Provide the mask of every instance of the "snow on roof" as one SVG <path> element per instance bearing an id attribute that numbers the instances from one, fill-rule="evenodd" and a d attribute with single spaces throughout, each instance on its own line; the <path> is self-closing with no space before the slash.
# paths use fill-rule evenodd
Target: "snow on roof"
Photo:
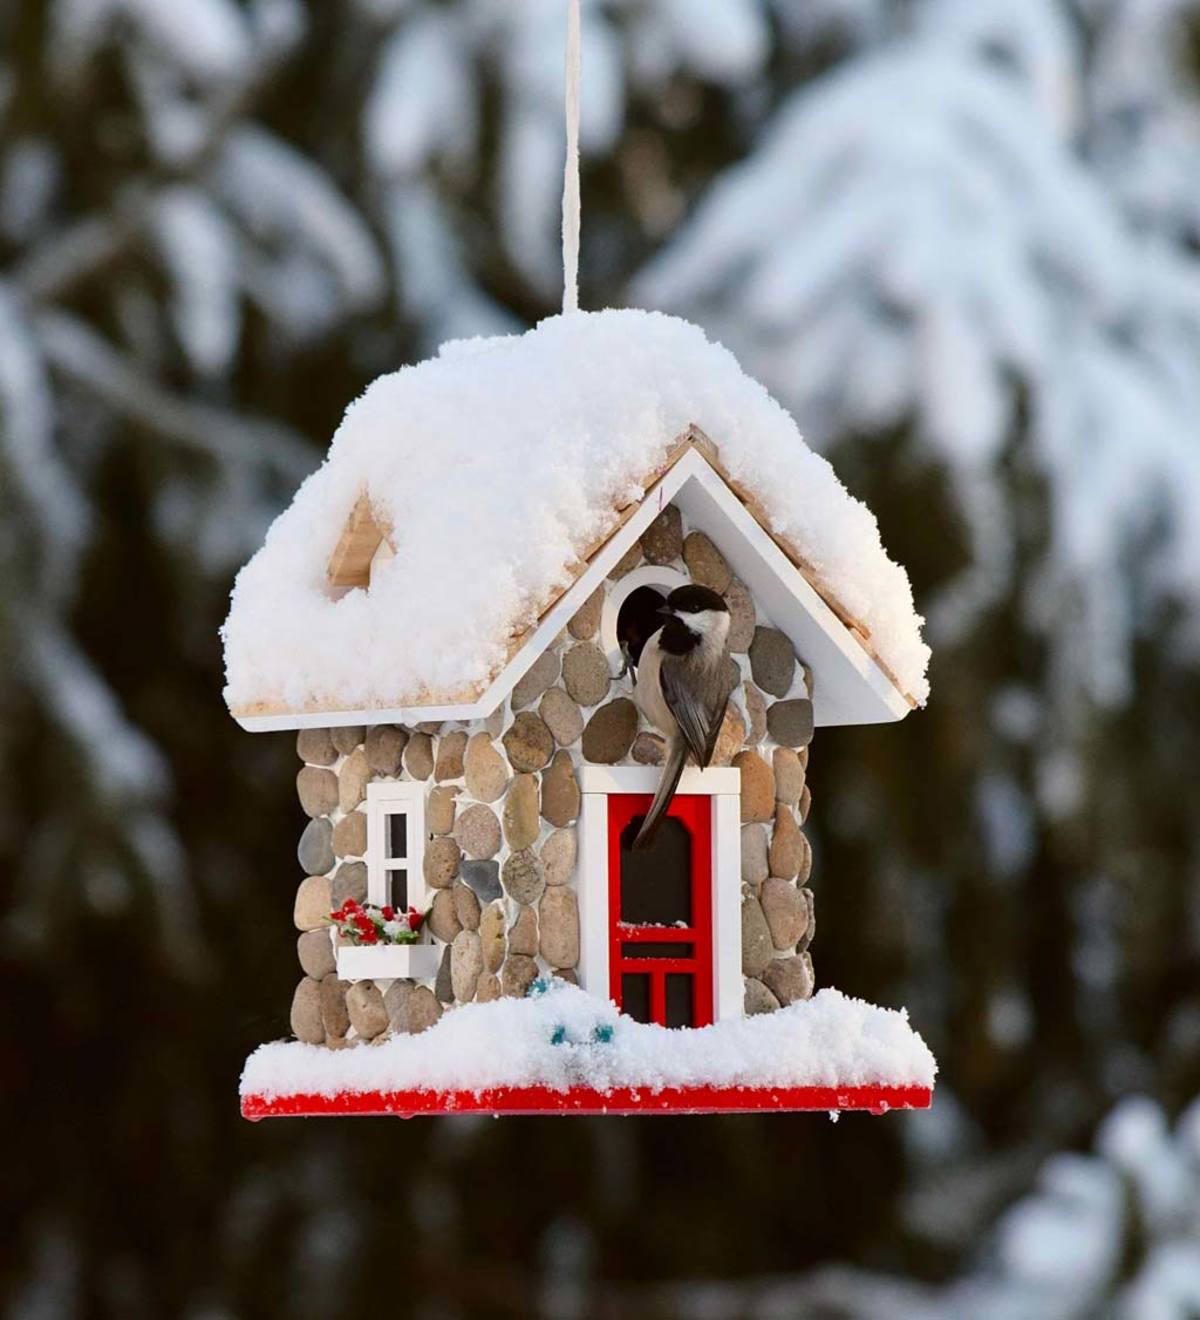
<path id="1" fill-rule="evenodd" d="M 938 1065 L 903 1010 L 885 1009 L 829 989 L 770 1014 L 731 1019 L 700 1029 L 671 1029 L 638 1022 L 578 988 L 556 980 L 545 994 L 460 1006 L 420 1035 L 400 1035 L 372 1047 L 334 1051 L 298 1042 L 277 1042 L 261 1046 L 246 1061 L 239 1092 L 269 1099 L 287 1095 L 427 1089 L 475 1091 L 504 1086 L 544 1085 L 559 1090 L 582 1085 L 605 1091 L 623 1087 L 744 1086 L 782 1087 L 933 1086 Z"/>
<path id="2" fill-rule="evenodd" d="M 689 425 L 697 424 L 716 442 L 725 471 L 756 496 L 776 532 L 794 544 L 852 615 L 867 625 L 872 645 L 903 689 L 924 703 L 928 655 L 906 573 L 886 555 L 873 514 L 844 489 L 826 460 L 807 449 L 793 420 L 724 348 L 682 319 L 632 309 L 550 318 L 525 335 L 448 343 L 435 358 L 379 378 L 350 406 L 321 467 L 306 480 L 236 581 L 224 635 L 228 703 L 233 710 L 373 709 L 476 694 L 505 665 L 509 645 L 571 577 L 570 565 L 617 524 L 617 510 L 642 497 L 643 482 Z M 395 558 L 375 566 L 369 591 L 329 592 L 326 566 L 357 500 L 365 490 L 395 545 Z"/>

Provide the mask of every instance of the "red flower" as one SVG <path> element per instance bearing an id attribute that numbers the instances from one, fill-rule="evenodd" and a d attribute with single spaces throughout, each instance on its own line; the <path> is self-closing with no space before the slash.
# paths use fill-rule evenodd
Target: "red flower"
<path id="1" fill-rule="evenodd" d="M 390 921 L 394 919 L 395 915 L 394 909 L 389 905 L 384 905 L 381 910 L 381 915 L 385 921 Z"/>
<path id="2" fill-rule="evenodd" d="M 374 944 L 378 942 L 378 937 L 374 927 L 369 925 L 369 930 L 363 931 L 361 935 L 361 943 L 369 945 Z"/>
<path id="3" fill-rule="evenodd" d="M 414 932 L 419 930 L 424 920 L 424 915 L 414 908 L 410 907 L 407 914 L 408 922 L 410 930 Z"/>

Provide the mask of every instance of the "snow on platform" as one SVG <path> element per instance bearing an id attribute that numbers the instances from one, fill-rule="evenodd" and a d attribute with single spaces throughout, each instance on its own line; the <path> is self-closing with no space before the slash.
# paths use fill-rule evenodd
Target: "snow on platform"
<path id="1" fill-rule="evenodd" d="M 337 1050 L 290 1041 L 263 1045 L 248 1058 L 241 1082 L 242 1113 L 247 1117 L 330 1114 L 719 1112 L 909 1108 L 929 1106 L 937 1063 L 902 1011 L 881 1008 L 828 989 L 775 1013 L 723 1022 L 706 1028 L 673 1030 L 638 1023 L 576 987 L 557 981 L 543 994 L 458 1007 L 425 1033 Z"/>

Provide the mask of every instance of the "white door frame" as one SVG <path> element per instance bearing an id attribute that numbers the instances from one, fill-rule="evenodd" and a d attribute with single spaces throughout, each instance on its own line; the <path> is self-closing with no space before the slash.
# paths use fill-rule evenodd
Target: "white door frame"
<path id="1" fill-rule="evenodd" d="M 713 955 L 713 1001 L 715 1022 L 743 1016 L 744 996 L 741 963 L 740 771 L 729 766 L 701 770 L 689 766 L 683 773 L 678 792 L 685 795 L 703 795 L 712 797 Z M 582 799 L 580 821 L 579 895 L 583 930 L 579 972 L 580 984 L 587 992 L 609 1001 L 609 950 L 608 798 L 611 794 L 654 793 L 662 771 L 656 767 L 584 765 L 577 770 Z"/>

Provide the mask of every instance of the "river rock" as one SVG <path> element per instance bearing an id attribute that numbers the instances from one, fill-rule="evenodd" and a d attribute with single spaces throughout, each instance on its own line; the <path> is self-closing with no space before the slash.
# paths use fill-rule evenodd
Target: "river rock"
<path id="1" fill-rule="evenodd" d="M 298 797 L 302 808 L 309 817 L 314 818 L 329 815 L 338 805 L 338 778 L 332 771 L 307 765 L 299 771 L 296 782 Z"/>
<path id="2" fill-rule="evenodd" d="M 773 959 L 761 978 L 783 1005 L 810 998 L 813 992 L 815 982 L 811 960 L 807 952 L 793 957 Z"/>
<path id="3" fill-rule="evenodd" d="M 481 904 L 487 904 L 502 896 L 502 891 L 499 879 L 499 863 L 494 860 L 463 860 L 460 869 L 461 878 L 476 896 Z"/>
<path id="4" fill-rule="evenodd" d="M 402 1034 L 417 1034 L 435 1024 L 442 1015 L 442 1008 L 432 991 L 428 988 L 406 980 L 395 980 L 384 996 L 384 1003 L 392 1031 Z"/>
<path id="5" fill-rule="evenodd" d="M 479 930 L 484 967 L 491 973 L 499 970 L 504 961 L 507 949 L 505 912 L 502 903 L 494 902 L 482 911 Z"/>
<path id="6" fill-rule="evenodd" d="M 813 737 L 814 722 L 812 702 L 807 698 L 797 698 L 777 701 L 767 711 L 767 726 L 773 740 L 782 746 L 792 748 L 807 745 Z"/>
<path id="7" fill-rule="evenodd" d="M 531 906 L 520 905 L 516 916 L 507 933 L 509 953 L 527 956 L 536 955 L 538 948 L 538 915 Z"/>
<path id="8" fill-rule="evenodd" d="M 452 986 L 455 999 L 462 1004 L 474 999 L 478 982 L 483 966 L 480 937 L 476 931 L 463 930 L 455 937 L 452 945 L 451 968 Z"/>
<path id="9" fill-rule="evenodd" d="M 629 698 L 619 697 L 596 710 L 589 719 L 582 738 L 582 752 L 585 760 L 599 764 L 614 764 L 622 760 L 629 751 L 637 732 L 638 720 L 637 708 Z"/>
<path id="10" fill-rule="evenodd" d="M 743 685 L 743 695 L 747 721 L 746 742 L 751 745 L 760 744 L 766 736 L 767 728 L 767 709 L 765 700 L 761 692 L 752 682 L 746 681 Z"/>
<path id="11" fill-rule="evenodd" d="M 321 875 L 331 870 L 334 864 L 334 854 L 332 844 L 333 828 L 327 818 L 309 820 L 302 834 L 297 849 L 297 855 L 301 868 L 310 875 Z"/>
<path id="12" fill-rule="evenodd" d="M 293 1035 L 302 1042 L 317 1045 L 323 1044 L 325 1040 L 325 1030 L 321 1010 L 321 996 L 320 983 L 307 975 L 296 987 L 290 1011 L 290 1027 Z"/>
<path id="13" fill-rule="evenodd" d="M 765 692 L 775 697 L 785 697 L 791 687 L 795 668 L 795 653 L 791 642 L 786 635 L 774 628 L 759 626 L 755 630 L 749 650 L 752 675 L 757 686 Z"/>
<path id="14" fill-rule="evenodd" d="M 486 1003 L 494 1001 L 501 997 L 501 987 L 499 978 L 493 973 L 485 972 L 480 975 L 477 985 L 475 1003 Z"/>
<path id="15" fill-rule="evenodd" d="M 388 1029 L 389 1017 L 384 1005 L 383 996 L 375 982 L 370 980 L 361 980 L 352 984 L 346 995 L 346 1006 L 350 1022 L 360 1038 L 370 1040 Z"/>
<path id="16" fill-rule="evenodd" d="M 600 625 L 605 597 L 604 587 L 600 586 L 591 594 L 570 621 L 568 625 L 568 631 L 571 637 L 580 640 L 589 640 L 595 637 Z"/>
<path id="17" fill-rule="evenodd" d="M 298 936 L 297 945 L 297 953 L 300 964 L 306 975 L 318 981 L 336 970 L 336 961 L 329 927 L 308 930 Z"/>
<path id="18" fill-rule="evenodd" d="M 746 977 L 744 981 L 744 1012 L 746 1016 L 750 1016 L 775 1011 L 781 1006 L 778 1000 L 764 984 L 756 978 Z"/>
<path id="19" fill-rule="evenodd" d="M 344 755 L 348 755 L 364 742 L 366 730 L 364 726 L 343 726 L 332 728 L 331 733 L 332 741 L 337 751 Z"/>
<path id="20" fill-rule="evenodd" d="M 734 756 L 732 764 L 741 771 L 741 819 L 743 823 L 754 822 L 766 822 L 772 820 L 775 806 L 774 775 L 770 765 L 755 751 L 743 751 Z"/>
<path id="21" fill-rule="evenodd" d="M 428 888 L 442 890 L 450 888 L 459 872 L 462 855 L 459 845 L 454 838 L 447 836 L 439 836 L 429 841 L 425 846 L 422 866 L 425 883 Z"/>
<path id="22" fill-rule="evenodd" d="M 733 580 L 724 594 L 731 616 L 728 642 L 730 650 L 735 653 L 746 653 L 753 639 L 756 622 L 756 612 L 753 598 L 748 588 L 741 581 Z"/>
<path id="23" fill-rule="evenodd" d="M 683 541 L 682 555 L 693 581 L 723 595 L 728 589 L 732 581 L 732 574 L 723 556 L 706 534 L 699 531 L 692 531 Z"/>
<path id="24" fill-rule="evenodd" d="M 355 810 L 343 817 L 333 829 L 332 838 L 333 851 L 339 857 L 361 857 L 365 855 L 367 846 L 367 816 L 362 810 Z"/>
<path id="25" fill-rule="evenodd" d="M 532 772 L 542 769 L 549 761 L 554 749 L 554 739 L 544 721 L 535 713 L 526 711 L 518 714 L 502 740 L 510 763 L 515 771 L 522 772 Z"/>
<path id="26" fill-rule="evenodd" d="M 338 773 L 338 792 L 340 809 L 344 812 L 353 811 L 364 800 L 371 773 L 364 749 L 358 746 L 343 762 Z"/>
<path id="27" fill-rule="evenodd" d="M 794 947 L 803 936 L 807 914 L 806 905 L 799 891 L 788 880 L 772 877 L 763 883 L 759 897 L 775 949 L 784 950 Z"/>
<path id="28" fill-rule="evenodd" d="M 571 754 L 564 750 L 557 753 L 551 766 L 542 776 L 541 795 L 541 813 L 550 824 L 561 827 L 568 825 L 578 817 L 581 801 L 580 793 Z"/>
<path id="29" fill-rule="evenodd" d="M 544 651 L 534 662 L 514 687 L 511 694 L 511 707 L 513 711 L 519 711 L 532 704 L 553 684 L 557 682 L 560 671 L 560 659 L 554 651 Z"/>
<path id="30" fill-rule="evenodd" d="M 551 886 L 567 884 L 573 875 L 575 866 L 577 846 L 575 831 L 570 829 L 558 829 L 548 837 L 542 846 L 540 854 L 546 885 Z"/>
<path id="31" fill-rule="evenodd" d="M 559 746 L 568 747 L 577 741 L 583 731 L 584 721 L 579 705 L 561 687 L 551 687 L 544 693 L 539 708 L 539 714 Z"/>
<path id="32" fill-rule="evenodd" d="M 459 789 L 452 785 L 441 785 L 431 791 L 427 800 L 426 817 L 426 825 L 432 835 L 448 835 L 453 828 Z"/>
<path id="33" fill-rule="evenodd" d="M 763 824 L 750 824 L 742 827 L 741 834 L 741 877 L 744 882 L 756 887 L 770 875 L 767 833 Z"/>
<path id="34" fill-rule="evenodd" d="M 510 954 L 505 960 L 501 974 L 501 984 L 502 994 L 507 997 L 524 997 L 533 981 L 537 978 L 538 970 L 536 961 L 531 957 L 515 954 Z"/>
<path id="35" fill-rule="evenodd" d="M 434 772 L 434 778 L 439 782 L 458 779 L 464 775 L 464 754 L 469 736 L 463 730 L 456 730 L 445 734 L 438 741 Z"/>
<path id="36" fill-rule="evenodd" d="M 455 825 L 454 838 L 467 856 L 474 859 L 483 859 L 494 857 L 499 850 L 501 841 L 501 829 L 499 821 L 491 808 L 481 803 L 475 803 L 459 813 Z"/>
<path id="37" fill-rule="evenodd" d="M 642 551 L 639 543 L 635 541 L 608 573 L 609 580 L 615 581 L 622 578 L 639 566 L 642 561 Z"/>
<path id="38" fill-rule="evenodd" d="M 580 928 L 578 904 L 574 890 L 567 886 L 557 886 L 546 890 L 539 907 L 540 949 L 542 956 L 551 966 L 571 968 L 578 963 L 580 952 Z"/>
<path id="39" fill-rule="evenodd" d="M 457 915 L 454 894 L 450 889 L 442 889 L 435 894 L 427 919 L 426 924 L 431 934 L 437 939 L 445 943 L 451 943 L 462 928 Z"/>
<path id="40" fill-rule="evenodd" d="M 326 1036 L 340 1038 L 345 1036 L 350 1024 L 346 1003 L 346 994 L 350 987 L 350 982 L 341 981 L 334 975 L 328 975 L 320 983 L 320 997 L 321 1013 Z"/>
<path id="41" fill-rule="evenodd" d="M 301 760 L 313 765 L 324 766 L 333 765 L 338 758 L 338 752 L 333 743 L 331 730 L 324 728 L 300 729 L 297 734 L 296 744 L 297 754 Z"/>
<path id="42" fill-rule="evenodd" d="M 503 863 L 501 877 L 505 892 L 518 903 L 535 904 L 546 888 L 543 870 L 539 858 L 530 850 L 526 849 L 511 853 Z"/>
<path id="43" fill-rule="evenodd" d="M 647 528 L 641 539 L 642 551 L 648 563 L 659 566 L 670 565 L 680 558 L 683 552 L 682 515 L 675 505 L 668 505 Z"/>
<path id="44" fill-rule="evenodd" d="M 465 780 L 468 793 L 480 802 L 493 803 L 503 794 L 508 784 L 510 775 L 508 766 L 487 733 L 480 732 L 470 738 L 464 760 Z"/>
<path id="45" fill-rule="evenodd" d="M 753 894 L 743 894 L 741 915 L 742 951 L 742 970 L 745 975 L 760 978 L 772 959 L 773 945 L 770 932 L 761 906 Z"/>
<path id="46" fill-rule="evenodd" d="M 797 752 L 789 747 L 777 747 L 773 754 L 773 766 L 775 777 L 775 790 L 776 800 L 793 807 L 797 805 L 805 784 L 805 771 Z"/>
<path id="47" fill-rule="evenodd" d="M 471 888 L 464 883 L 459 882 L 452 887 L 451 892 L 453 896 L 456 916 L 463 929 L 469 931 L 475 931 L 479 928 L 481 907 L 478 897 Z"/>
<path id="48" fill-rule="evenodd" d="M 504 838 L 512 850 L 526 849 L 535 842 L 540 832 L 540 809 L 537 777 L 532 774 L 519 774 L 514 779 L 505 798 L 502 816 Z"/>
<path id="49" fill-rule="evenodd" d="M 636 736 L 631 751 L 632 759 L 639 764 L 655 766 L 661 765 L 665 757 L 665 740 L 659 735 L 645 731 L 641 731 Z"/>
<path id="50" fill-rule="evenodd" d="M 405 729 L 394 725 L 378 725 L 369 729 L 365 737 L 364 750 L 369 768 L 377 775 L 394 777 L 399 775 L 404 751 L 409 735 Z"/>
<path id="51" fill-rule="evenodd" d="M 445 945 L 435 979 L 433 992 L 437 1000 L 444 1005 L 453 1004 L 454 998 L 452 975 L 452 949 L 450 945 Z"/>
<path id="52" fill-rule="evenodd" d="M 806 842 L 795 820 L 791 808 L 783 804 L 776 804 L 775 820 L 770 849 L 770 875 L 792 881 L 798 875 L 806 846 Z"/>
<path id="53" fill-rule="evenodd" d="M 331 886 L 331 911 L 339 909 L 348 899 L 363 904 L 367 901 L 368 874 L 366 864 L 360 861 L 348 861 L 339 865 L 333 876 Z"/>
<path id="54" fill-rule="evenodd" d="M 332 910 L 330 878 L 323 876 L 309 876 L 304 879 L 298 888 L 294 904 L 294 924 L 299 931 L 306 931 L 329 927 L 329 916 Z"/>
<path id="55" fill-rule="evenodd" d="M 580 642 L 566 652 L 562 662 L 562 681 L 567 692 L 581 707 L 597 706 L 608 694 L 611 678 L 607 659 L 599 647 L 590 642 Z"/>

